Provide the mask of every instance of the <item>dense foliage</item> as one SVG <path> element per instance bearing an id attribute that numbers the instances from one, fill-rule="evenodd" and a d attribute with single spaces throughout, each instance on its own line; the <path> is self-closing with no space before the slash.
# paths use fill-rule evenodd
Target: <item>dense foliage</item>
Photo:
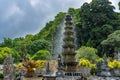
<path id="1" fill-rule="evenodd" d="M 79 59 L 83 58 L 94 61 L 99 57 L 95 54 L 97 53 L 97 49 L 90 47 L 82 46 L 81 48 L 76 51 L 77 52 L 76 56 L 75 56 L 78 61 Z"/>
<path id="2" fill-rule="evenodd" d="M 118 29 L 120 29 L 120 24 L 117 22 L 120 21 L 120 17 L 117 16 L 119 16 L 115 11 L 114 13 L 114 8 L 108 0 L 93 0 L 90 4 L 86 3 L 83 4 L 79 10 L 77 14 L 78 17 L 79 15 L 78 21 L 74 24 L 76 24 L 77 37 L 78 41 L 77 39 L 78 48 L 83 45 L 86 46 L 90 46 L 98 49 L 98 55 L 101 56 L 102 48 L 100 44 L 101 42 L 102 41 L 107 38 L 108 35 L 114 31 Z"/>
<path id="3" fill-rule="evenodd" d="M 110 35 L 109 34 L 107 39 L 102 41 L 101 43 L 102 45 L 106 45 L 116 47 L 118 47 L 119 49 L 120 45 L 120 30 L 116 30 L 116 31 L 112 33 Z"/>
<path id="4" fill-rule="evenodd" d="M 42 60 L 46 60 L 50 59 L 50 52 L 47 50 L 40 50 L 34 54 L 32 58 L 32 59 L 36 60 L 40 60 L 38 59 Z"/>
<path id="5" fill-rule="evenodd" d="M 14 60 L 15 62 L 19 61 L 20 57 L 20 56 L 16 50 L 6 47 L 2 47 L 4 48 L 0 48 L 0 64 L 3 63 L 4 59 L 6 58 L 8 54 L 12 54 L 13 58 L 14 56 Z"/>

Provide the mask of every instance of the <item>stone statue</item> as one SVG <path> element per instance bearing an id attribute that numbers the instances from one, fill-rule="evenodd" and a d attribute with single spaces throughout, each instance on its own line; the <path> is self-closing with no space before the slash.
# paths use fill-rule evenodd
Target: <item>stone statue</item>
<path id="1" fill-rule="evenodd" d="M 4 80 L 15 80 L 15 69 L 13 63 L 13 59 L 11 54 L 9 54 L 7 58 L 5 58 L 3 65 L 3 72 Z"/>
<path id="2" fill-rule="evenodd" d="M 118 60 L 118 53 L 115 52 L 114 55 L 114 59 Z"/>
<path id="3" fill-rule="evenodd" d="M 106 69 L 108 66 L 108 64 L 106 54 L 104 54 L 103 59 L 102 65 L 102 69 Z"/>
<path id="4" fill-rule="evenodd" d="M 48 60 L 46 68 L 46 74 L 49 75 L 50 75 L 51 70 L 50 72 L 50 65 Z"/>
<path id="5" fill-rule="evenodd" d="M 102 66 L 101 64 L 101 69 L 100 76 L 105 77 L 111 76 L 111 74 L 109 70 L 108 65 L 106 54 L 104 54 L 103 59 Z"/>
<path id="6" fill-rule="evenodd" d="M 120 60 L 120 51 L 116 52 L 114 54 L 114 59 L 118 60 L 119 62 Z"/>
<path id="7" fill-rule="evenodd" d="M 118 51 L 118 61 L 120 61 L 120 51 Z"/>

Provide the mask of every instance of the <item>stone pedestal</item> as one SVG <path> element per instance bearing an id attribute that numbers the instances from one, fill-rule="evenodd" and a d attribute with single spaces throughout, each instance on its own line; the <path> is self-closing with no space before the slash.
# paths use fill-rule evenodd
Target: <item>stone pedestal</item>
<path id="1" fill-rule="evenodd" d="M 113 69 L 112 72 L 112 76 L 116 77 L 120 77 L 120 69 Z"/>
<path id="2" fill-rule="evenodd" d="M 80 71 L 82 76 L 85 77 L 87 77 L 91 75 L 90 72 L 91 69 L 88 67 L 80 67 Z"/>
<path id="3" fill-rule="evenodd" d="M 56 76 L 54 76 L 44 75 L 43 78 L 43 80 L 56 80 Z"/>
<path id="4" fill-rule="evenodd" d="M 23 78 L 23 80 L 42 80 L 44 78 L 40 77 L 34 77 L 30 78 Z"/>

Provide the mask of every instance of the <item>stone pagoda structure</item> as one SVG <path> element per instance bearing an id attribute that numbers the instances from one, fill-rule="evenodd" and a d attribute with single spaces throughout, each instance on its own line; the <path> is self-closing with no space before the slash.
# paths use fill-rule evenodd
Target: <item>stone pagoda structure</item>
<path id="1" fill-rule="evenodd" d="M 50 76 L 45 76 L 44 79 L 49 80 L 81 80 L 81 72 L 77 72 L 76 69 L 76 65 L 77 67 L 78 62 L 76 62 L 75 57 L 75 53 L 76 55 L 75 50 L 75 43 L 74 45 L 75 41 L 74 28 L 73 29 L 72 17 L 68 14 L 67 16 L 66 14 L 65 21 L 65 25 L 64 30 L 65 30 L 64 32 L 63 45 L 62 44 L 63 49 L 62 53 L 58 55 L 58 69 L 57 67 L 58 71 L 57 69 L 56 74 L 55 76 L 48 77 Z"/>
<path id="2" fill-rule="evenodd" d="M 74 42 L 75 44 L 75 38 L 73 28 L 72 17 L 70 15 L 66 15 L 65 19 L 66 23 L 65 21 L 65 26 L 64 30 L 65 28 L 64 37 L 63 42 L 64 40 L 63 49 L 62 55 L 63 57 L 63 70 L 66 72 L 75 72 L 76 71 L 76 67 L 77 63 L 75 59 L 75 53 L 76 55 L 75 51 L 75 47 Z"/>

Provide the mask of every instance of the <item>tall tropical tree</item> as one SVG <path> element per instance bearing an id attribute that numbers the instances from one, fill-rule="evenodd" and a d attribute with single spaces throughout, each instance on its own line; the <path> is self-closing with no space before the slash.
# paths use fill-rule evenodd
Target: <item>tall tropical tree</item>
<path id="1" fill-rule="evenodd" d="M 76 32 L 77 40 L 78 48 L 83 45 L 86 46 L 90 46 L 98 49 L 98 54 L 100 57 L 102 52 L 101 43 L 100 45 L 101 41 L 102 41 L 107 38 L 107 34 L 108 35 L 117 29 L 120 29 L 120 24 L 118 23 L 119 19 L 116 12 L 114 12 L 114 6 L 112 6 L 111 2 L 108 0 L 92 0 L 92 2 L 90 4 L 86 3 L 83 4 L 79 10 L 77 14 L 77 15 L 79 18 L 75 25 L 76 25 Z"/>

